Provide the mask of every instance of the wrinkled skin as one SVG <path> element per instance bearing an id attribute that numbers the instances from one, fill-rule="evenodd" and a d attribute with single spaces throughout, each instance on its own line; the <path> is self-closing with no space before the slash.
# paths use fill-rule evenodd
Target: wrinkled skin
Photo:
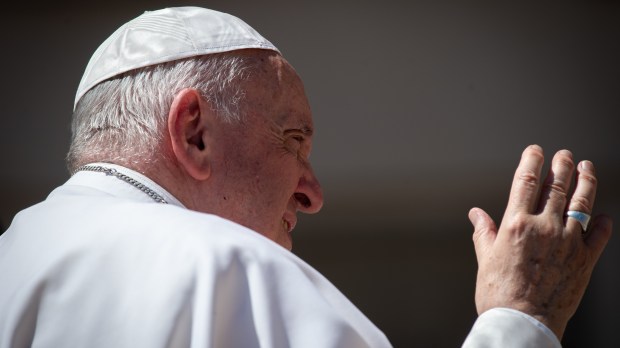
<path id="1" fill-rule="evenodd" d="M 475 297 L 478 314 L 497 307 L 514 308 L 532 316 L 550 328 L 561 340 L 568 321 L 574 314 L 583 296 L 594 267 L 611 235 L 612 225 L 611 219 L 605 216 L 594 217 L 585 235 L 579 222 L 565 215 L 567 210 L 575 210 L 591 214 L 595 198 L 597 183 L 593 165 L 590 161 L 582 161 L 577 167 L 575 189 L 571 196 L 570 188 L 575 166 L 570 152 L 566 150 L 557 151 L 546 179 L 542 181 L 541 172 L 544 160 L 542 149 L 535 144 L 525 149 L 515 174 L 506 211 L 499 229 L 488 215 L 479 208 L 474 208 L 468 213 L 474 228 L 473 239 L 479 267 L 478 271 Z"/>

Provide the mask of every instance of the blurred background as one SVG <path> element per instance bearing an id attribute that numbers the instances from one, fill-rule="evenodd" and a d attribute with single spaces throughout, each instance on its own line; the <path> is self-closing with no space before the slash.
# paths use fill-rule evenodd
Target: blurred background
<path id="1" fill-rule="evenodd" d="M 312 159 L 325 191 L 326 205 L 319 215 L 302 217 L 295 232 L 294 252 L 318 269 L 348 296 L 398 347 L 459 347 L 476 317 L 473 296 L 477 269 L 467 211 L 478 205 L 500 222 L 513 174 L 523 149 L 534 142 L 544 147 L 548 159 L 560 148 L 572 149 L 575 160 L 590 159 L 595 163 L 600 181 L 595 211 L 608 213 L 619 223 L 620 141 L 617 121 L 620 111 L 620 3 L 616 1 L 549 2 L 439 1 L 327 1 L 241 0 L 187 1 L 93 1 L 16 3 L 4 9 L 0 29 L 2 47 L 2 113 L 0 147 L 3 163 L 0 173 L 0 226 L 5 230 L 16 212 L 45 198 L 49 191 L 69 178 L 63 162 L 70 136 L 69 126 L 75 90 L 91 54 L 118 26 L 146 11 L 170 6 L 197 5 L 235 14 L 276 44 L 304 80 L 318 129 Z M 619 347 L 617 333 L 620 328 L 620 237 L 614 236 L 595 271 L 581 307 L 569 325 L 563 341 L 565 347 Z"/>

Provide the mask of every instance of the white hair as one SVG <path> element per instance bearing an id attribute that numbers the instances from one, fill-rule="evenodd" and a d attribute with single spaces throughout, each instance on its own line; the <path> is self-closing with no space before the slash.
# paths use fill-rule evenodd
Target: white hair
<path id="1" fill-rule="evenodd" d="M 167 119 L 170 106 L 176 94 L 184 88 L 195 88 L 209 102 L 219 116 L 230 122 L 240 121 L 244 94 L 242 81 L 248 79 L 253 70 L 257 68 L 257 60 L 250 55 L 233 51 L 231 52 L 195 57 L 142 68 L 122 74 L 100 83 L 85 94 L 79 101 L 73 114 L 72 123 L 72 139 L 67 158 L 68 169 L 72 173 L 80 166 L 93 162 L 109 162 L 122 164 L 153 163 L 167 154 L 159 153 L 167 126 Z"/>

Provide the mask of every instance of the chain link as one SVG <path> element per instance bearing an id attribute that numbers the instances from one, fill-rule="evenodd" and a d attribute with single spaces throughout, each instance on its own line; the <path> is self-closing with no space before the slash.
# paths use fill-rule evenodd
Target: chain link
<path id="1" fill-rule="evenodd" d="M 108 168 L 101 166 L 85 165 L 80 167 L 75 171 L 87 171 L 102 172 L 108 175 L 114 176 L 119 179 L 135 187 L 145 193 L 155 201 L 159 203 L 167 204 L 168 202 L 161 196 L 151 189 L 145 185 L 134 179 L 124 174 L 123 174 L 112 168 Z"/>

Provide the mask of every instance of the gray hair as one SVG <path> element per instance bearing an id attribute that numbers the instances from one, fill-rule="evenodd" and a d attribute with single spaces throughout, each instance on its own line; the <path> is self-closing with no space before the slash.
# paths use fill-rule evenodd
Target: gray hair
<path id="1" fill-rule="evenodd" d="M 72 139 L 67 158 L 67 167 L 71 173 L 84 164 L 95 162 L 109 162 L 127 165 L 153 163 L 167 154 L 160 153 L 167 124 L 167 119 L 170 106 L 176 94 L 184 88 L 195 88 L 210 103 L 216 113 L 227 122 L 241 121 L 242 103 L 245 93 L 241 81 L 247 80 L 258 63 L 252 56 L 233 51 L 231 52 L 195 57 L 142 68 L 122 74 L 99 84 L 86 93 L 79 101 L 73 114 L 71 127 L 72 131 Z"/>

